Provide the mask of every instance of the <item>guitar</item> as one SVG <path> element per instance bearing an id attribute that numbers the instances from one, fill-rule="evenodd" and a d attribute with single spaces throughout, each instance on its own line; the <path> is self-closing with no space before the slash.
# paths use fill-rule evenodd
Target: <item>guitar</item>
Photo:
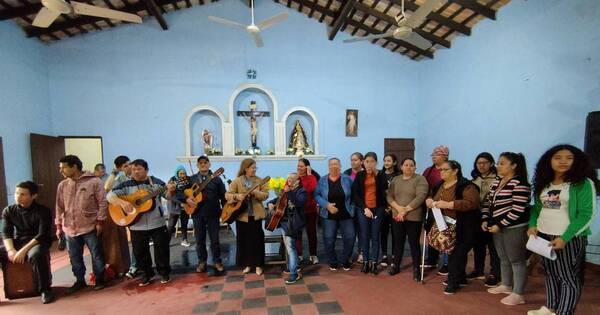
<path id="1" fill-rule="evenodd" d="M 226 203 L 222 210 L 221 221 L 230 224 L 236 220 L 243 208 L 241 206 L 247 202 L 248 197 L 253 191 L 262 186 L 268 183 L 270 176 L 268 176 L 263 179 L 257 184 L 252 187 L 244 194 L 244 198 L 242 200 L 235 202 L 230 202 Z"/>
<path id="2" fill-rule="evenodd" d="M 267 226 L 266 229 L 270 231 L 274 231 L 278 226 L 285 213 L 285 209 L 287 205 L 288 201 L 288 200 L 287 196 L 285 192 L 282 192 L 277 202 L 275 209 Z"/>
<path id="3" fill-rule="evenodd" d="M 221 167 L 211 174 L 211 175 L 208 179 L 203 182 L 199 184 L 198 183 L 194 183 L 191 188 L 185 189 L 184 193 L 187 198 L 192 198 L 197 205 L 204 199 L 203 191 L 207 186 L 214 178 L 218 177 L 224 173 L 224 169 L 225 168 Z M 189 215 L 193 215 L 197 208 L 191 206 L 186 203 L 182 203 L 185 212 Z"/>
<path id="4" fill-rule="evenodd" d="M 140 215 L 152 209 L 154 198 L 166 191 L 167 187 L 162 187 L 152 192 L 145 189 L 141 189 L 129 195 L 119 197 L 119 198 L 132 204 L 135 207 L 131 213 L 126 212 L 120 205 L 109 203 L 108 210 L 113 221 L 120 226 L 128 226 L 134 223 Z"/>

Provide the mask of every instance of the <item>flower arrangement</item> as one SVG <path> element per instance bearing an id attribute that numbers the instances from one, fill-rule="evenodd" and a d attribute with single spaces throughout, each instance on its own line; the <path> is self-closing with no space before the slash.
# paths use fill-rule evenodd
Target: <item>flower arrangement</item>
<path id="1" fill-rule="evenodd" d="M 268 185 L 268 187 L 269 189 L 274 191 L 277 195 L 279 195 L 285 186 L 286 182 L 286 179 L 282 177 L 273 177 L 269 180 Z"/>
<path id="2" fill-rule="evenodd" d="M 269 149 L 266 153 L 268 155 L 275 155 L 275 153 L 273 149 Z"/>
<path id="3" fill-rule="evenodd" d="M 245 154 L 244 150 L 237 148 L 235 150 L 235 155 L 243 155 Z"/>

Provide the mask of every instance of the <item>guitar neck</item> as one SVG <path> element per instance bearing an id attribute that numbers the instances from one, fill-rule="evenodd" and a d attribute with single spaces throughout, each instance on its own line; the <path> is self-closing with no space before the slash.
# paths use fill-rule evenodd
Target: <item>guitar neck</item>
<path id="1" fill-rule="evenodd" d="M 148 200 L 152 199 L 166 191 L 167 188 L 161 186 L 160 188 L 155 191 L 151 192 L 148 196 L 145 197 L 140 200 L 142 202 L 144 202 Z"/>

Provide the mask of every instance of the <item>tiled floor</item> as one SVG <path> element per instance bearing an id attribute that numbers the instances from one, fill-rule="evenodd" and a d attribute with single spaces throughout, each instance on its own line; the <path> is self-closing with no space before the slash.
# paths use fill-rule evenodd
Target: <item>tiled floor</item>
<path id="1" fill-rule="evenodd" d="M 0 292 L 0 315 L 16 315 L 125 314 L 129 315 L 176 314 L 359 314 L 373 315 L 386 314 L 496 314 L 500 315 L 526 314 L 527 310 L 536 309 L 545 302 L 543 279 L 541 275 L 530 277 L 526 294 L 527 304 L 514 307 L 505 306 L 499 303 L 501 297 L 488 294 L 482 281 L 473 281 L 453 296 L 447 296 L 442 293 L 442 282 L 445 278 L 434 273 L 428 274 L 424 284 L 414 283 L 410 270 L 404 269 L 397 276 L 389 276 L 385 271 L 376 276 L 360 274 L 358 264 L 350 271 L 330 271 L 327 267 L 325 257 L 319 256 L 323 264 L 306 266 L 302 270 L 303 278 L 294 285 L 286 285 L 279 265 L 267 267 L 264 275 L 259 276 L 254 273 L 242 274 L 240 268 L 233 266 L 235 259 L 235 241 L 230 231 L 221 231 L 223 258 L 228 270 L 225 276 L 213 276 L 211 267 L 209 273 L 199 274 L 194 272 L 197 262 L 194 246 L 184 247 L 179 245 L 180 240 L 173 240 L 171 245 L 172 281 L 164 285 L 156 281 L 152 285 L 141 288 L 137 286 L 137 280 L 116 280 L 105 289 L 97 292 L 87 289 L 72 295 L 66 295 L 66 288 L 74 281 L 66 252 L 52 252 L 53 283 L 58 299 L 55 303 L 43 306 L 38 298 L 6 301 Z M 600 314 L 600 300 L 597 293 L 600 288 L 600 273 L 588 272 L 583 296 L 576 315 Z M 405 259 L 404 263 L 407 269 L 411 259 Z M 89 267 L 89 256 L 86 260 Z"/>

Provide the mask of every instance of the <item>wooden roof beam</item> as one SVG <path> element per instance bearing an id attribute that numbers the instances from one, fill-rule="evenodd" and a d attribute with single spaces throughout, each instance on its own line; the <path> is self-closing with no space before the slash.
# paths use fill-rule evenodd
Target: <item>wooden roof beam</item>
<path id="1" fill-rule="evenodd" d="M 5 8 L 0 10 L 0 20 L 6 20 L 38 13 L 42 6 L 40 2 L 36 4 L 34 4 L 16 7 L 9 8 Z"/>
<path id="2" fill-rule="evenodd" d="M 355 0 L 346 0 L 346 1 L 341 8 L 339 14 L 334 19 L 331 30 L 330 30 L 328 38 L 329 40 L 333 40 L 338 32 L 348 19 L 348 16 L 350 12 L 353 7 L 353 3 L 355 3 Z"/>
<path id="3" fill-rule="evenodd" d="M 450 0 L 448 1 L 453 2 L 471 10 L 487 18 L 494 20 L 496 20 L 496 12 L 492 9 L 481 4 L 476 1 L 470 0 Z"/>
<path id="4" fill-rule="evenodd" d="M 166 21 L 163 16 L 158 6 L 154 0 L 142 0 L 146 7 L 148 11 L 157 21 L 160 25 L 163 30 L 168 30 L 168 26 Z M 176 6 L 176 5 L 174 0 L 173 5 Z"/>

